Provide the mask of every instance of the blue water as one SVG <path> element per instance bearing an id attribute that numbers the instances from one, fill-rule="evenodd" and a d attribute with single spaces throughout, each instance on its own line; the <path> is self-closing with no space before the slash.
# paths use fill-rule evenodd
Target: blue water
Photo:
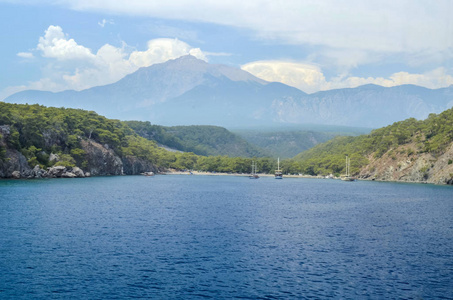
<path id="1" fill-rule="evenodd" d="M 339 299 L 453 299 L 453 187 L 370 182 L 345 182 L 333 180 L 261 178 L 257 180 L 230 176 L 137 176 L 88 178 L 84 179 L 0 180 L 0 299 L 117 299 L 140 298 L 163 299 L 235 298 L 256 299 L 334 298 Z"/>

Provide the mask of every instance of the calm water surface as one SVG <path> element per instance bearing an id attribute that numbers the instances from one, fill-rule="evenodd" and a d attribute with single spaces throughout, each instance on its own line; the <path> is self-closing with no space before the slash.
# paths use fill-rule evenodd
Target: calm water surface
<path id="1" fill-rule="evenodd" d="M 16 181 L 0 180 L 0 299 L 51 299 L 55 298 L 110 299 L 144 298 L 161 299 L 235 298 L 258 299 L 329 298 L 352 299 L 453 299 L 453 188 L 443 186 L 366 182 L 346 182 L 331 180 L 262 178 L 253 181 L 243 177 L 215 176 L 129 176 L 77 179 L 59 179 Z"/>

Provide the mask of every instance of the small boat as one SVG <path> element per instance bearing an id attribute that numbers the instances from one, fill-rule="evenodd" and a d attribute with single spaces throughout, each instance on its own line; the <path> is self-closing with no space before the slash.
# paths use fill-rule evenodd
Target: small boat
<path id="1" fill-rule="evenodd" d="M 278 159 L 278 167 L 276 171 L 275 169 L 275 179 L 282 179 L 283 177 L 282 171 L 279 166 L 279 157 Z"/>
<path id="2" fill-rule="evenodd" d="M 346 158 L 346 174 L 345 176 L 341 178 L 341 180 L 346 181 L 356 181 L 356 179 L 355 177 L 351 177 L 350 174 L 350 159 L 347 155 Z"/>
<path id="3" fill-rule="evenodd" d="M 256 164 L 253 160 L 252 162 L 252 171 L 250 175 L 249 176 L 250 179 L 259 179 L 259 177 L 256 173 Z"/>

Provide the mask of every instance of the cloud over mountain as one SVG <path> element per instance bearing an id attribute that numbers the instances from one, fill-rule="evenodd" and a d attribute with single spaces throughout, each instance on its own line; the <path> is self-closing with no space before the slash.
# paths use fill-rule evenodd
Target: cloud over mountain
<path id="1" fill-rule="evenodd" d="M 24 91 L 8 97 L 5 101 L 16 103 L 37 103 L 48 106 L 81 108 L 94 111 L 112 118 L 135 120 L 148 120 L 155 124 L 170 125 L 209 124 L 229 127 L 240 126 L 258 126 L 274 124 L 299 124 L 304 123 L 342 125 L 368 127 L 380 127 L 409 117 L 426 118 L 430 112 L 437 113 L 453 106 L 453 87 L 432 90 L 413 85 L 405 85 L 394 87 L 384 87 L 370 84 L 355 88 L 331 90 L 307 94 L 302 91 L 280 83 L 264 81 L 243 70 L 224 65 L 212 64 L 188 55 L 172 60 L 140 69 L 115 83 L 79 91 L 67 91 L 56 93 L 33 91 Z M 318 70 L 312 70 L 318 75 Z"/>
<path id="2" fill-rule="evenodd" d="M 450 14 L 453 9 L 453 2 L 446 0 L 432 2 L 407 0 L 397 1 L 386 0 L 380 1 L 362 1 L 358 0 L 337 2 L 333 0 L 321 1 L 300 1 L 296 0 L 278 1 L 265 1 L 261 0 L 247 1 L 233 0 L 224 2 L 201 0 L 194 6 L 192 1 L 182 0 L 162 2 L 148 1 L 139 1 L 127 2 L 119 0 L 100 0 L 96 1 L 84 0 L 77 1 L 61 0 L 57 4 L 79 11 L 89 11 L 183 20 L 211 23 L 250 29 L 259 39 L 276 40 L 290 44 L 307 44 L 336 50 L 324 52 L 326 56 L 335 55 L 335 51 L 346 51 L 353 49 L 364 52 L 367 57 L 369 53 L 383 53 L 387 54 L 404 53 L 420 56 L 421 60 L 430 58 L 432 54 L 442 52 L 451 58 L 453 41 L 450 37 L 452 25 Z M 348 60 L 358 59 L 363 60 L 352 52 Z"/>
<path id="3" fill-rule="evenodd" d="M 327 80 L 322 70 L 318 65 L 307 63 L 302 63 L 282 61 L 256 61 L 241 66 L 242 69 L 249 72 L 254 75 L 267 81 L 271 81 L 281 82 L 293 87 L 300 89 L 305 92 L 310 93 L 326 90 L 341 88 L 353 88 L 367 84 L 374 84 L 386 87 L 390 87 L 407 84 L 417 85 L 433 89 L 443 87 L 447 87 L 453 84 L 453 76 L 447 74 L 447 70 L 442 67 L 432 70 L 422 74 L 414 74 L 406 72 L 399 72 L 392 74 L 388 77 L 371 77 L 341 76 Z"/>
<path id="4" fill-rule="evenodd" d="M 193 48 L 188 44 L 177 39 L 159 38 L 148 41 L 146 50 L 142 51 L 135 49 L 131 50 L 124 42 L 121 48 L 106 43 L 95 52 L 77 42 L 66 34 L 60 26 L 50 25 L 45 31 L 43 36 L 39 37 L 39 41 L 34 52 L 38 55 L 48 59 L 48 63 L 43 70 L 44 77 L 37 81 L 21 86 L 8 88 L 8 90 L 16 92 L 21 90 L 30 89 L 46 90 L 55 92 L 70 89 L 79 90 L 115 82 L 140 68 L 163 62 L 189 54 L 207 61 L 206 55 L 198 48 Z M 19 52 L 18 56 L 24 58 L 33 58 L 34 54 L 30 52 Z"/>

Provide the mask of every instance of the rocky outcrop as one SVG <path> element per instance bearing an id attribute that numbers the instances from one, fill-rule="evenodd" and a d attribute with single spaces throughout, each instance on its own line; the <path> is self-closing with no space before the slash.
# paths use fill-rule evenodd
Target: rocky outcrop
<path id="1" fill-rule="evenodd" d="M 359 178 L 366 179 L 384 181 L 419 182 L 423 183 L 444 184 L 453 184 L 453 144 L 443 153 L 436 157 L 431 153 L 416 153 L 416 144 L 408 144 L 399 147 L 388 152 L 379 158 L 369 157 L 370 163 L 360 171 Z"/>
<path id="2" fill-rule="evenodd" d="M 10 127 L 7 125 L 2 125 L 0 128 L 0 146 L 6 148 L 5 160 L 0 161 L 0 178 L 9 178 L 13 177 L 13 176 L 13 172 L 17 171 L 14 176 L 17 177 L 17 173 L 21 174 L 30 170 L 27 160 L 20 152 L 15 149 L 8 148 L 6 141 L 9 137 L 10 133 Z"/>
<path id="3" fill-rule="evenodd" d="M 99 175 L 123 175 L 123 162 L 120 157 L 116 155 L 114 151 L 92 140 L 81 140 L 81 145 L 86 154 L 88 165 L 86 169 L 90 174 L 94 176 Z"/>
<path id="4" fill-rule="evenodd" d="M 150 162 L 133 156 L 128 156 L 121 158 L 107 145 L 102 145 L 92 140 L 81 140 L 81 145 L 86 155 L 87 166 L 83 170 L 78 167 L 67 167 L 57 165 L 60 159 L 58 155 L 53 153 L 49 154 L 49 161 L 56 164 L 56 165 L 45 170 L 38 165 L 31 168 L 28 164 L 26 157 L 20 152 L 15 149 L 8 147 L 7 140 L 10 134 L 10 126 L 4 125 L 0 127 L 0 146 L 6 149 L 5 158 L 0 161 L 0 178 L 30 179 L 35 178 L 79 178 L 104 175 L 133 175 L 148 172 L 152 172 L 156 173 L 161 171 Z"/>
<path id="5" fill-rule="evenodd" d="M 82 169 L 78 168 L 79 167 L 76 167 L 72 168 L 72 173 L 75 174 L 76 177 L 86 177 L 86 176 Z M 87 177 L 89 177 L 88 175 Z"/>
<path id="6" fill-rule="evenodd" d="M 128 175 L 132 175 L 145 173 L 149 172 L 158 173 L 160 170 L 154 166 L 151 162 L 135 157 L 131 156 L 127 156 L 123 158 L 123 168 L 124 174 Z"/>

